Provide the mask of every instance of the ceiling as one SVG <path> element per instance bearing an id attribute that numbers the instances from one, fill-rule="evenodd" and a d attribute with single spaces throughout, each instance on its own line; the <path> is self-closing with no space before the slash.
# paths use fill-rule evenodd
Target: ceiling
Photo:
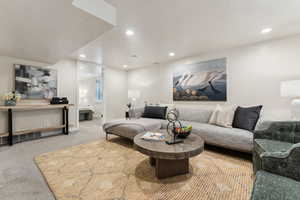
<path id="1" fill-rule="evenodd" d="M 100 37 L 72 54 L 72 58 L 78 58 L 79 54 L 83 53 L 87 55 L 86 61 L 102 63 L 108 66 L 122 68 L 124 64 L 130 68 L 134 68 L 152 65 L 157 62 L 165 62 L 189 56 L 197 55 L 217 50 L 235 47 L 289 36 L 300 33 L 300 0 L 253 0 L 249 1 L 237 0 L 106 0 L 117 8 L 117 26 Z M 264 35 L 260 33 L 262 29 L 270 26 L 273 30 L 270 34 Z M 134 31 L 136 35 L 129 37 L 125 35 L 126 28 Z M 167 56 L 169 52 L 173 52 L 177 55 L 173 57 Z"/>
<path id="2" fill-rule="evenodd" d="M 0 4 L 0 55 L 4 55 L 49 63 L 54 63 L 64 58 L 69 57 L 71 53 L 95 39 L 105 32 L 113 27 L 111 24 L 72 5 L 72 0 L 7 0 L 9 1 L 2 0 Z"/>

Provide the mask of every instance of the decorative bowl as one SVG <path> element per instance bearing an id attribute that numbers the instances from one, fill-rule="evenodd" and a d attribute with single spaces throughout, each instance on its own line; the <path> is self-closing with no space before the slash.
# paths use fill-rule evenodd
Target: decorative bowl
<path id="1" fill-rule="evenodd" d="M 174 136 L 175 134 L 177 138 L 185 139 L 186 138 L 191 134 L 192 130 L 193 129 L 188 129 L 186 130 L 178 128 L 179 129 L 175 129 L 173 132 Z"/>
<path id="2" fill-rule="evenodd" d="M 191 130 L 187 131 L 182 131 L 178 133 L 177 137 L 183 139 L 187 138 L 191 133 Z"/>

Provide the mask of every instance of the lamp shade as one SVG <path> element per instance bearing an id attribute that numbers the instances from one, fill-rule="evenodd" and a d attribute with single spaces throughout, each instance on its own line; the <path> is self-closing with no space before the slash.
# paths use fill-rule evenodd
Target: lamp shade
<path id="1" fill-rule="evenodd" d="M 300 97 L 300 80 L 291 80 L 289 81 L 285 81 L 281 82 L 281 96 L 284 97 Z"/>
<path id="2" fill-rule="evenodd" d="M 136 99 L 135 100 L 139 98 L 140 98 L 140 94 L 141 96 L 140 91 L 136 90 L 129 90 L 128 93 L 128 98 L 132 99 Z"/>

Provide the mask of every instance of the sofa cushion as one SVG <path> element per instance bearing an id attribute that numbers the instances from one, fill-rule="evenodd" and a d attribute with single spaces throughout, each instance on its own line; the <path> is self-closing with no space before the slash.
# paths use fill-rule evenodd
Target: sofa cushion
<path id="1" fill-rule="evenodd" d="M 185 121 L 189 121 L 203 123 L 208 123 L 209 120 L 213 110 L 212 109 L 204 108 L 200 108 L 182 107 L 176 107 L 176 108 L 179 112 L 179 120 Z"/>
<path id="2" fill-rule="evenodd" d="M 145 106 L 145 108 L 144 112 L 142 116 L 143 118 L 147 118 L 162 119 L 166 119 L 166 112 L 168 107 L 154 106 Z"/>
<path id="3" fill-rule="evenodd" d="M 256 179 L 254 185 L 254 187 L 252 193 L 251 200 L 293 200 L 300 199 L 300 182 L 281 176 L 273 174 L 263 171 L 258 171 L 256 175 Z"/>
<path id="4" fill-rule="evenodd" d="M 205 143 L 209 144 L 223 147 L 235 150 L 246 152 L 252 152 L 253 146 L 253 133 L 245 130 L 233 128 L 228 128 L 220 127 L 215 125 L 199 123 L 184 121 L 182 121 L 183 125 L 190 125 L 194 126 L 192 132 L 199 135 L 203 140 L 204 138 Z"/>
<path id="5" fill-rule="evenodd" d="M 293 144 L 291 143 L 283 142 L 274 140 L 260 139 L 255 139 L 255 149 L 257 149 L 259 154 L 263 153 L 264 152 L 285 152 L 291 148 Z"/>
<path id="6" fill-rule="evenodd" d="M 236 108 L 235 106 L 223 106 L 217 105 L 217 106 L 213 112 L 210 118 L 209 123 L 210 124 L 212 124 L 224 127 L 231 128 L 232 128 L 233 120 Z"/>
<path id="7" fill-rule="evenodd" d="M 235 112 L 233 123 L 233 127 L 247 130 L 252 131 L 254 130 L 259 119 L 262 106 L 255 106 L 257 107 L 252 107 L 246 108 L 238 107 Z"/>

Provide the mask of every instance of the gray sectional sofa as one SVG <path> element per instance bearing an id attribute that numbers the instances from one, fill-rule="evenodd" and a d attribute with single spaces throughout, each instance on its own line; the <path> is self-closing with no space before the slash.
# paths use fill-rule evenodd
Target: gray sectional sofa
<path id="1" fill-rule="evenodd" d="M 253 133 L 246 130 L 239 129 L 233 128 L 226 128 L 214 125 L 208 123 L 214 109 L 205 108 L 185 107 L 176 107 L 180 114 L 179 118 L 184 125 L 192 125 L 193 127 L 192 132 L 200 136 L 205 142 L 205 143 L 226 148 L 239 151 L 244 152 L 252 153 L 253 145 Z M 107 135 L 111 134 L 129 138 L 132 139 L 138 134 L 147 131 L 156 131 L 160 129 L 166 129 L 168 122 L 167 120 L 144 118 L 141 117 L 143 113 L 144 108 L 140 108 L 135 110 L 130 114 L 135 116 L 132 120 L 116 120 L 108 122 L 103 125 L 103 128 Z"/>

